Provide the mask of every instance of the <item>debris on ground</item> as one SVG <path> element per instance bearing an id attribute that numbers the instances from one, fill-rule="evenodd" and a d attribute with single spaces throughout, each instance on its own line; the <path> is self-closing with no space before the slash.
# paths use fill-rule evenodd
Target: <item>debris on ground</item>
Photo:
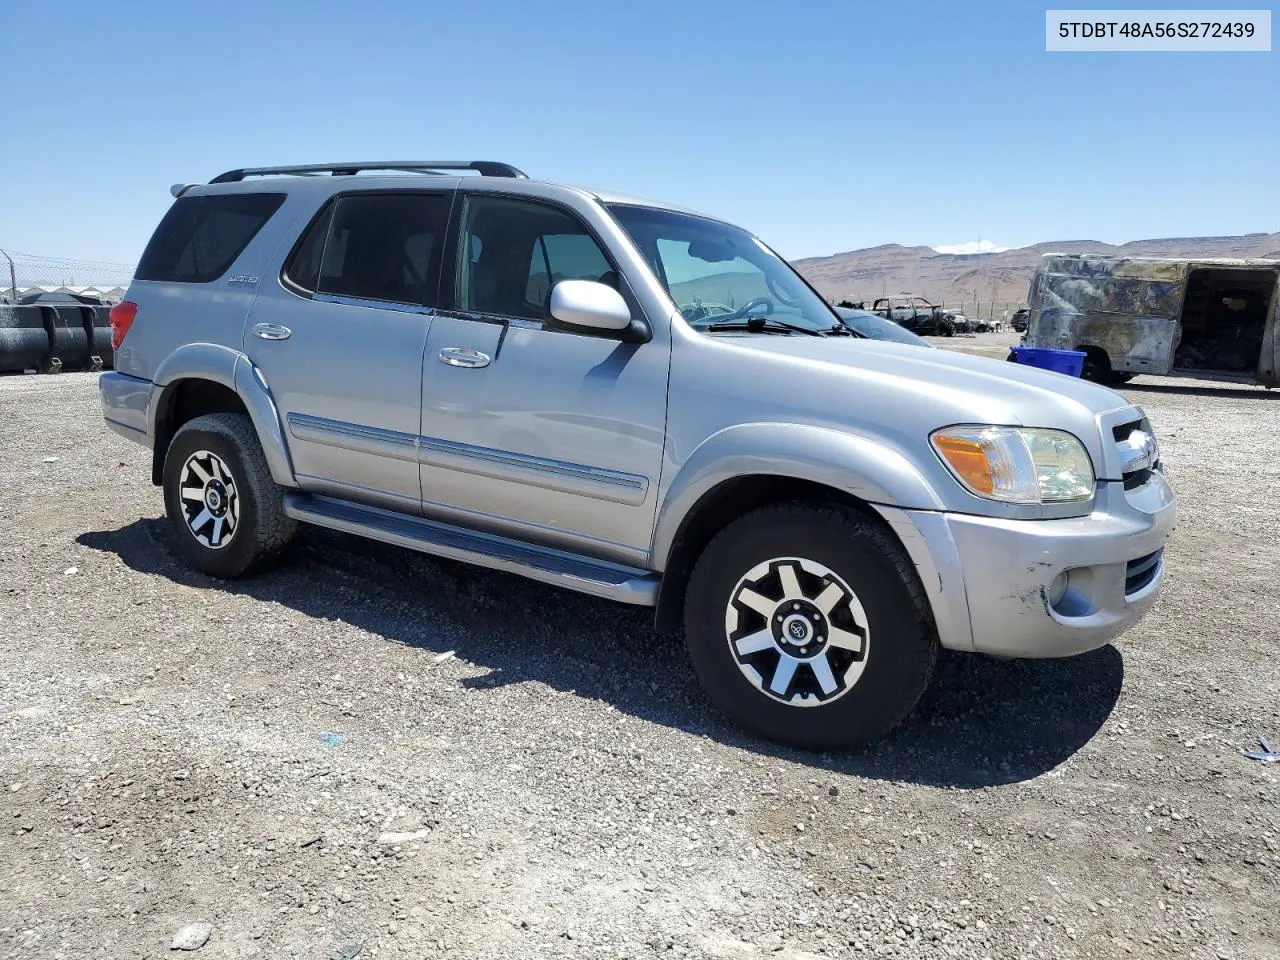
<path id="1" fill-rule="evenodd" d="M 212 934 L 212 926 L 205 922 L 196 922 L 187 925 L 178 930 L 174 936 L 170 946 L 170 950 L 194 951 L 205 945 Z"/>
<path id="2" fill-rule="evenodd" d="M 1280 763 L 1280 753 L 1273 750 L 1267 738 L 1259 735 L 1258 740 L 1259 745 L 1263 748 L 1262 751 L 1245 751 L 1244 755 L 1248 758 L 1268 763 Z"/>
<path id="3" fill-rule="evenodd" d="M 427 837 L 430 832 L 427 830 L 424 829 L 410 832 L 385 832 L 379 835 L 378 840 L 379 844 L 401 845 L 420 840 Z"/>
<path id="4" fill-rule="evenodd" d="M 450 650 L 437 655 L 433 659 L 433 663 L 439 665 L 455 657 L 456 653 L 452 650 Z"/>

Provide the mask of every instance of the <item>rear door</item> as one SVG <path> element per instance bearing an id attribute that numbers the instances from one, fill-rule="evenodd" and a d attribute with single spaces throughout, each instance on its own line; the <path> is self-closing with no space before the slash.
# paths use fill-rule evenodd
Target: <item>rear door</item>
<path id="1" fill-rule="evenodd" d="M 643 563 L 651 538 L 664 438 L 670 341 L 625 342 L 617 336 L 580 334 L 557 326 L 545 310 L 551 286 L 563 279 L 592 279 L 618 288 L 636 316 L 640 309 L 626 282 L 594 234 L 574 213 L 550 202 L 478 192 L 459 196 L 456 255 L 450 257 L 454 283 L 454 309 L 434 319 L 424 357 L 422 396 L 422 489 L 426 515 L 622 562 Z"/>
<path id="2" fill-rule="evenodd" d="M 302 488 L 412 513 L 419 513 L 421 493 L 417 457 L 422 356 L 439 285 L 441 253 L 453 190 L 361 191 L 337 195 L 310 221 L 288 258 L 278 283 L 267 283 L 254 305 L 246 331 L 245 349 L 264 375 L 287 433 L 295 474 Z"/>

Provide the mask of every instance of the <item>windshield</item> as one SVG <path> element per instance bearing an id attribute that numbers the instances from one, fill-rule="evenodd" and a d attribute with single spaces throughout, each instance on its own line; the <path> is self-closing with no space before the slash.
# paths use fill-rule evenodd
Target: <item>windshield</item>
<path id="1" fill-rule="evenodd" d="M 926 344 L 923 339 L 894 322 L 868 312 L 849 309 L 837 309 L 837 313 L 846 325 L 869 338 L 917 345 Z"/>
<path id="2" fill-rule="evenodd" d="M 748 319 L 777 321 L 813 331 L 827 331 L 839 324 L 830 307 L 801 279 L 789 265 L 748 232 L 720 222 L 667 210 L 625 205 L 609 205 L 609 209 L 641 251 L 691 326 L 704 330 L 716 323 L 741 323 L 744 327 Z"/>

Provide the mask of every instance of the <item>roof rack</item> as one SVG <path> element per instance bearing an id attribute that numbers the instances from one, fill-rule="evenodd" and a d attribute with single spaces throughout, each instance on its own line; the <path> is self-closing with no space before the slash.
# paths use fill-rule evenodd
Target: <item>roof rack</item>
<path id="1" fill-rule="evenodd" d="M 485 176 L 527 179 L 527 174 L 509 164 L 492 161 L 379 161 L 366 162 L 235 169 L 221 174 L 212 179 L 210 183 L 221 183 L 238 182 L 250 177 L 274 175 L 297 175 L 302 176 L 317 175 L 348 176 L 363 171 L 377 170 L 434 174 L 449 170 L 470 170 Z"/>

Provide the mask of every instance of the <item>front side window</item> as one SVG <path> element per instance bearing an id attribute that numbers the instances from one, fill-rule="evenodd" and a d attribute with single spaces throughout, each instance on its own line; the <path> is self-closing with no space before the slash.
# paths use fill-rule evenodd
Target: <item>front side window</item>
<path id="1" fill-rule="evenodd" d="M 467 199 L 462 228 L 457 275 L 457 303 L 460 310 L 506 317 L 541 321 L 546 318 L 548 298 L 553 284 L 566 279 L 584 279 L 608 283 L 618 288 L 618 276 L 594 237 L 569 213 L 545 204 L 503 197 L 472 196 Z"/>
<path id="2" fill-rule="evenodd" d="M 716 323 L 746 323 L 748 318 L 770 319 L 816 331 L 829 331 L 840 323 L 826 303 L 785 262 L 751 234 L 724 223 L 674 211 L 626 205 L 610 205 L 611 212 L 644 255 L 687 321 L 697 329 L 705 329 Z"/>
<path id="3" fill-rule="evenodd" d="M 243 193 L 184 197 L 179 198 L 165 215 L 143 253 L 135 275 L 137 279 L 176 283 L 207 283 L 216 280 L 226 272 L 253 238 L 283 203 L 286 195 L 277 193 Z"/>
<path id="4" fill-rule="evenodd" d="M 300 291 L 399 304 L 428 305 L 434 299 L 439 266 L 439 246 L 446 227 L 450 201 L 448 193 L 357 193 L 336 198 L 313 220 L 286 265 L 284 275 L 289 284 Z"/>

